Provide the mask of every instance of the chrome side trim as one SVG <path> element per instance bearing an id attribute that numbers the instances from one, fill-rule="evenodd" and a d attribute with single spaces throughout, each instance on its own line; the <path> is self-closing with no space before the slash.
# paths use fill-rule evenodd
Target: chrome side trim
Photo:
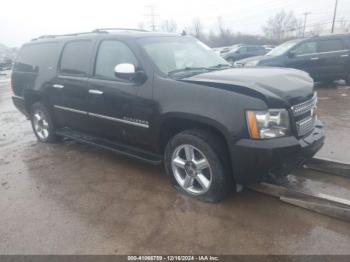
<path id="1" fill-rule="evenodd" d="M 92 113 L 88 113 L 89 116 L 91 116 L 99 118 L 113 121 L 127 124 L 131 125 L 145 128 L 149 128 L 149 125 L 147 124 L 139 123 L 126 120 L 118 118 L 111 117 L 103 115 Z"/>
<path id="2" fill-rule="evenodd" d="M 101 95 L 104 93 L 102 91 L 98 90 L 90 89 L 88 92 L 91 94 Z"/>
<path id="3" fill-rule="evenodd" d="M 74 109 L 62 106 L 54 105 L 54 108 L 68 111 L 76 113 L 84 114 L 90 116 L 113 121 L 131 125 L 145 128 L 149 128 L 149 124 L 144 123 L 140 123 L 127 120 L 118 118 L 111 117 L 103 115 L 97 114 L 79 110 Z"/>
<path id="4" fill-rule="evenodd" d="M 64 85 L 58 84 L 53 84 L 53 86 L 52 84 L 53 88 L 59 89 L 63 89 L 64 87 Z"/>
<path id="5" fill-rule="evenodd" d="M 24 97 L 15 95 L 11 96 L 14 98 L 16 98 L 22 100 L 24 100 Z"/>
<path id="6" fill-rule="evenodd" d="M 87 115 L 88 113 L 89 112 L 74 109 L 62 106 L 54 105 L 54 108 L 68 111 L 76 113 L 83 114 Z"/>
<path id="7" fill-rule="evenodd" d="M 349 49 L 343 49 L 345 50 L 330 51 L 326 52 L 322 52 L 312 53 L 306 54 L 296 55 L 296 57 L 310 56 L 313 55 L 325 54 L 336 53 L 349 51 Z"/>

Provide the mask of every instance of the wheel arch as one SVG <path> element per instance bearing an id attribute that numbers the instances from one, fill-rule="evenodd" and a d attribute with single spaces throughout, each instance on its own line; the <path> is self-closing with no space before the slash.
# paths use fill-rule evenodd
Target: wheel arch
<path id="1" fill-rule="evenodd" d="M 168 141 L 177 134 L 183 131 L 192 129 L 196 129 L 203 130 L 209 132 L 213 134 L 217 137 L 224 148 L 227 155 L 227 160 L 230 164 L 231 171 L 233 170 L 231 160 L 231 156 L 227 136 L 228 138 L 228 132 L 224 126 L 215 120 L 208 118 L 190 114 L 176 113 L 170 113 L 165 116 L 161 122 L 160 126 L 158 139 L 159 151 L 163 154 Z"/>
<path id="2" fill-rule="evenodd" d="M 28 90 L 24 93 L 25 107 L 25 108 L 29 115 L 31 112 L 31 108 L 34 103 L 39 102 L 43 103 L 46 106 L 48 106 L 48 102 L 46 98 L 40 92 L 32 90 Z M 48 108 L 50 109 L 49 106 Z"/>

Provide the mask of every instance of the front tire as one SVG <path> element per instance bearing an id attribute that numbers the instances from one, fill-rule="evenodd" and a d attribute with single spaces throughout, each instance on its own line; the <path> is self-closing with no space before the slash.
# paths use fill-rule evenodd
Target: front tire
<path id="1" fill-rule="evenodd" d="M 39 102 L 32 104 L 31 111 L 31 122 L 33 131 L 39 142 L 49 143 L 54 142 L 58 140 L 58 136 L 55 133 L 55 127 L 52 116 L 51 115 L 49 111 L 45 105 Z"/>
<path id="2" fill-rule="evenodd" d="M 176 189 L 190 196 L 206 202 L 217 202 L 229 196 L 233 191 L 235 187 L 228 160 L 228 155 L 221 141 L 214 135 L 208 132 L 197 130 L 188 130 L 178 134 L 171 139 L 166 147 L 165 154 L 165 166 L 167 174 L 170 176 L 172 183 Z"/>

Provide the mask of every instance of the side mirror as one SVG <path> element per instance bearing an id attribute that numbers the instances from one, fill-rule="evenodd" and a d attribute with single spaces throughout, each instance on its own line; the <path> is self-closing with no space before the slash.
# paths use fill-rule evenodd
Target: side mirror
<path id="1" fill-rule="evenodd" d="M 136 72 L 135 66 L 132 64 L 127 63 L 123 63 L 115 66 L 114 70 L 116 77 L 127 80 L 131 80 L 134 79 Z"/>
<path id="2" fill-rule="evenodd" d="M 137 71 L 134 65 L 129 63 L 123 63 L 115 66 L 114 70 L 116 77 L 126 80 L 131 81 L 142 82 L 146 81 L 147 77 L 145 73 L 142 71 Z"/>

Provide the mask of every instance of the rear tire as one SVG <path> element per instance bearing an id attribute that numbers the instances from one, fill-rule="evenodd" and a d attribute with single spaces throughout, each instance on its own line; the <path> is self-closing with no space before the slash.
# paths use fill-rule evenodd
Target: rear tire
<path id="1" fill-rule="evenodd" d="M 205 202 L 217 202 L 226 198 L 234 191 L 235 185 L 229 164 L 227 151 L 221 141 L 212 133 L 200 130 L 187 130 L 175 135 L 168 143 L 165 150 L 165 168 L 167 173 L 170 177 L 172 183 L 177 190 L 190 196 Z"/>
<path id="2" fill-rule="evenodd" d="M 31 107 L 31 122 L 33 130 L 33 131 L 39 142 L 50 143 L 55 142 L 57 141 L 59 137 L 55 134 L 55 127 L 53 119 L 50 112 L 45 105 L 39 102 L 35 102 Z"/>

